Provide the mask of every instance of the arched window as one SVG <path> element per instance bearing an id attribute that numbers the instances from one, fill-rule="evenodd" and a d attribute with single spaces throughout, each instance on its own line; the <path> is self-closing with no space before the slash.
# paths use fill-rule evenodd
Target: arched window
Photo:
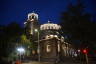
<path id="1" fill-rule="evenodd" d="M 30 17 L 33 19 L 36 17 L 33 15 Z"/>
<path id="2" fill-rule="evenodd" d="M 51 52 L 51 46 L 52 45 L 48 44 L 46 46 L 46 51 L 47 53 Z"/>
<path id="3" fill-rule="evenodd" d="M 49 53 L 53 50 L 52 49 L 50 42 L 47 42 L 46 47 L 46 52 Z"/>

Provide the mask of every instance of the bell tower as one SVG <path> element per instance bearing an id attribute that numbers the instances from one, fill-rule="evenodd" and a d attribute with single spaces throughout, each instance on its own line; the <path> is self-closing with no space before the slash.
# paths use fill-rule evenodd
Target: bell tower
<path id="1" fill-rule="evenodd" d="M 38 14 L 37 14 L 33 12 L 34 13 L 29 13 L 28 16 L 28 20 L 31 21 L 36 21 L 34 22 L 38 21 Z"/>
<path id="2" fill-rule="evenodd" d="M 29 12 L 28 17 L 26 22 L 24 22 L 25 26 L 25 30 L 26 34 L 28 37 L 29 38 L 35 35 L 35 31 L 33 30 L 38 29 L 39 29 L 38 16 L 38 14 L 37 14 L 33 12 L 34 13 L 30 13 Z"/>

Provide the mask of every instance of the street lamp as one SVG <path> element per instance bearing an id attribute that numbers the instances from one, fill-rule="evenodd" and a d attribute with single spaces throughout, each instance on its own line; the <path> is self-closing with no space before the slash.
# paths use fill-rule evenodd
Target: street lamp
<path id="1" fill-rule="evenodd" d="M 40 63 L 40 46 L 39 37 L 39 33 L 38 29 L 34 29 L 36 30 L 34 31 L 38 33 L 38 60 Z"/>
<path id="2" fill-rule="evenodd" d="M 25 49 L 21 47 L 19 48 L 17 48 L 18 53 L 19 51 L 20 57 L 20 63 L 21 61 L 21 56 L 24 52 L 25 54 Z"/>
<path id="3" fill-rule="evenodd" d="M 80 49 L 76 50 L 78 51 L 78 57 L 79 55 L 80 63 L 82 64 L 81 55 L 81 50 Z"/>

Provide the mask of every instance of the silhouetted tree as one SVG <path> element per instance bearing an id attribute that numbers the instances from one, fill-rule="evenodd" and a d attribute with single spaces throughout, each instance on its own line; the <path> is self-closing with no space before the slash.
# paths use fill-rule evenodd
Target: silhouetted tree
<path id="1" fill-rule="evenodd" d="M 91 20 L 91 14 L 85 12 L 84 9 L 85 9 L 83 5 L 81 4 L 83 3 L 78 2 L 78 4 L 73 6 L 74 5 L 69 5 L 68 10 L 67 11 L 62 13 L 61 18 L 61 22 L 60 23 L 62 27 L 62 31 L 63 31 L 66 36 L 67 34 L 68 40 L 69 40 L 75 44 L 77 45 L 81 45 L 88 46 L 93 45 L 92 42 L 96 42 L 96 38 L 95 40 L 96 36 L 96 29 L 95 31 L 96 27 L 96 23 L 93 23 Z M 75 42 L 77 43 L 74 43 Z"/>
<path id="2" fill-rule="evenodd" d="M 17 44 L 21 34 L 22 34 L 24 29 L 18 24 L 14 22 L 12 23 L 8 24 L 10 25 L 4 26 L 0 26 L 0 56 L 2 56 L 7 57 L 14 49 L 16 44 Z"/>

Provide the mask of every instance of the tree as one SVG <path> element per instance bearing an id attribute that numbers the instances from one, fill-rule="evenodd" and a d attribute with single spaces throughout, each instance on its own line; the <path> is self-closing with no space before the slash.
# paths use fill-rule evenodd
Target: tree
<path id="1" fill-rule="evenodd" d="M 85 46 L 90 46 L 90 44 L 93 45 L 91 43 L 95 41 L 96 41 L 96 39 L 93 38 L 96 38 L 96 34 L 95 36 L 96 32 L 95 28 L 96 26 L 95 27 L 96 23 L 93 23 L 91 20 L 91 14 L 87 13 L 84 11 L 84 7 L 82 3 L 79 2 L 77 5 L 73 6 L 74 5 L 69 5 L 68 10 L 67 11 L 62 13 L 61 17 L 61 21 L 60 24 L 62 27 L 62 31 L 63 31 L 66 36 L 67 34 L 68 39 L 72 42 L 77 45 L 78 43 L 78 45 L 82 45 L 83 44 Z M 77 43 L 74 43 L 75 42 Z"/>
<path id="2" fill-rule="evenodd" d="M 8 57 L 11 52 L 15 49 L 15 45 L 16 45 L 20 36 L 23 32 L 23 28 L 18 24 L 14 22 L 12 23 L 8 24 L 10 25 L 5 26 L 1 26 L 0 29 L 0 37 L 1 35 L 0 40 L 0 48 L 1 46 L 0 51 L 3 51 L 1 52 L 0 52 L 0 56 Z"/>

